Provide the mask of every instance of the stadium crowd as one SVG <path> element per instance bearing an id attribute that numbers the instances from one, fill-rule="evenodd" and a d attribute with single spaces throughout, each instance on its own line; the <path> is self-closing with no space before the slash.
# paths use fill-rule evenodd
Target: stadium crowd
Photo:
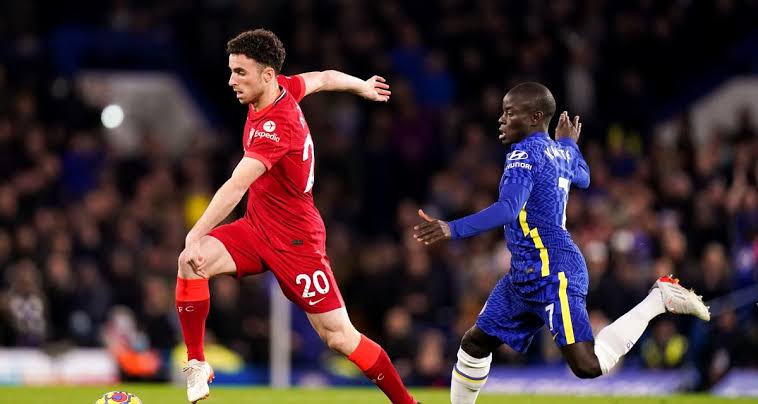
<path id="1" fill-rule="evenodd" d="M 240 156 L 239 139 L 244 113 L 225 86 L 225 41 L 238 31 L 262 25 L 280 34 L 289 52 L 284 70 L 287 74 L 331 68 L 366 77 L 382 73 L 392 84 L 393 96 L 387 105 L 370 105 L 349 95 L 315 95 L 301 102 L 317 145 L 315 199 L 327 226 L 330 257 L 353 321 L 385 347 L 410 384 L 445 385 L 460 336 L 474 321 L 492 286 L 508 269 L 509 254 L 500 231 L 426 250 L 410 234 L 420 206 L 447 220 L 487 207 L 495 199 L 505 152 L 496 139 L 502 96 L 515 82 L 542 81 L 554 92 L 560 108 L 581 116 L 584 126 L 580 146 L 592 169 L 589 190 L 571 192 L 567 226 L 586 257 L 590 275 L 588 306 L 593 323 L 601 328 L 640 301 L 656 278 L 673 272 L 709 300 L 755 284 L 758 277 L 758 125 L 745 110 L 737 132 L 713 126 L 707 139 L 693 139 L 689 112 L 670 102 L 718 65 L 718 59 L 749 33 L 756 3 L 736 1 L 624 3 L 589 1 L 514 2 L 446 0 L 437 3 L 389 1 L 195 2 L 194 8 L 177 2 L 147 7 L 125 2 L 96 4 L 77 17 L 62 6 L 42 18 L 41 2 L 19 3 L 0 19 L 0 241 L 0 345 L 55 348 L 104 345 L 103 330 L 113 326 L 114 307 L 124 307 L 138 329 L 130 344 L 137 349 L 171 350 L 182 341 L 173 303 L 176 262 L 187 230 Z M 126 49 L 150 37 L 174 51 L 153 66 L 147 55 L 122 67 L 169 69 L 175 62 L 216 107 L 217 130 L 195 138 L 180 157 L 173 158 L 161 144 L 160 134 L 146 129 L 137 154 L 121 155 L 111 147 L 99 122 L 100 105 L 87 105 L 70 84 L 72 77 L 50 55 L 57 29 L 65 23 L 121 33 Z M 758 313 L 753 306 L 739 306 L 722 299 L 709 325 L 667 315 L 657 319 L 626 364 L 654 368 L 696 367 L 700 373 L 692 388 L 708 388 L 731 366 L 758 366 Z M 261 277 L 238 281 L 226 276 L 212 281 L 208 337 L 260 366 L 268 362 L 268 283 Z M 524 357 L 503 347 L 495 363 L 562 363 L 547 333 Z M 311 365 L 324 356 L 310 329 L 296 327 L 295 364 Z M 80 62 L 84 67 L 119 67 L 130 56 L 114 51 L 94 51 Z M 653 123 L 673 115 L 679 124 L 673 136 L 657 136 Z"/>

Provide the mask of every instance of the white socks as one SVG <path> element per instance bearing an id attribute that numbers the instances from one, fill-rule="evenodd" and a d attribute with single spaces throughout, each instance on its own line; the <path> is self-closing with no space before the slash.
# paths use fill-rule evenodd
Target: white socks
<path id="1" fill-rule="evenodd" d="M 471 404 L 475 403 L 480 390 L 486 381 L 488 376 L 492 359 L 492 354 L 484 358 L 474 358 L 460 348 L 457 355 L 458 359 L 452 372 L 451 389 L 451 404 Z"/>
<path id="2" fill-rule="evenodd" d="M 656 288 L 652 290 L 644 300 L 628 312 L 600 331 L 595 339 L 594 350 L 599 362 L 603 375 L 607 374 L 617 363 L 622 356 L 629 352 L 647 327 L 650 320 L 666 311 L 660 290 Z"/>

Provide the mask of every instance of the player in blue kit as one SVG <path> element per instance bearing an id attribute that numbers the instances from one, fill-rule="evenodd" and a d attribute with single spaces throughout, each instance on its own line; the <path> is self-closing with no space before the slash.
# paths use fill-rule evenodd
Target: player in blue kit
<path id="1" fill-rule="evenodd" d="M 475 324 L 463 337 L 452 374 L 451 399 L 453 404 L 474 403 L 488 376 L 493 351 L 504 343 L 519 352 L 525 352 L 537 332 L 546 324 L 575 376 L 582 378 L 592 378 L 607 374 L 637 341 L 652 318 L 665 312 L 694 315 L 708 322 L 711 315 L 699 296 L 679 285 L 678 280 L 669 276 L 657 280 L 644 300 L 593 338 L 585 302 L 588 286 L 588 275 L 585 260 L 566 229 L 566 206 L 571 185 L 586 189 L 590 182 L 589 168 L 576 144 L 582 128 L 578 116 L 571 120 L 566 112 L 561 114 L 556 130 L 556 141 L 548 136 L 548 126 L 557 106 L 551 92 L 543 85 L 531 82 L 516 85 L 504 96 L 499 139 L 510 148 L 500 183 L 499 199 L 489 207 L 475 214 L 449 222 L 430 217 L 419 209 L 419 215 L 425 220 L 414 228 L 416 240 L 428 245 L 444 240 L 466 238 L 503 226 L 512 258 L 510 271 L 499 281 L 490 295 Z"/>

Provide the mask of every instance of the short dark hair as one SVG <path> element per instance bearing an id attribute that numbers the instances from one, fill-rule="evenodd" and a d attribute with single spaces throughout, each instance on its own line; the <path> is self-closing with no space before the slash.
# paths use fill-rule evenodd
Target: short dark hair
<path id="1" fill-rule="evenodd" d="M 556 102 L 550 90 L 545 86 L 536 82 L 527 82 L 516 85 L 508 92 L 515 96 L 523 98 L 529 105 L 531 111 L 539 111 L 543 112 L 545 122 L 549 123 L 556 110 Z"/>
<path id="2" fill-rule="evenodd" d="M 227 54 L 241 54 L 253 59 L 260 64 L 272 67 L 277 75 L 280 73 L 286 56 L 286 52 L 283 44 L 279 38 L 271 31 L 264 29 L 257 29 L 243 32 L 227 42 L 227 46 L 226 50 Z"/>

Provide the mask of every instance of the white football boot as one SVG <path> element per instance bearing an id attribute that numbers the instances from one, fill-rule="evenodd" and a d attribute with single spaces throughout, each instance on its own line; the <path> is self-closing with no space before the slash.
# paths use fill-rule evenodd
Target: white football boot
<path id="1" fill-rule="evenodd" d="M 209 383 L 212 383 L 214 377 L 214 373 L 211 367 L 207 362 L 194 359 L 191 359 L 183 370 L 183 372 L 187 373 L 187 397 L 189 402 L 193 403 L 206 398 L 210 395 L 209 388 Z"/>
<path id="2" fill-rule="evenodd" d="M 676 314 L 686 314 L 693 315 L 705 321 L 710 321 L 710 316 L 709 307 L 704 304 L 701 296 L 696 295 L 694 291 L 686 289 L 679 284 L 679 280 L 671 275 L 659 278 L 650 290 L 658 288 L 661 292 L 665 307 L 668 312 Z"/>

